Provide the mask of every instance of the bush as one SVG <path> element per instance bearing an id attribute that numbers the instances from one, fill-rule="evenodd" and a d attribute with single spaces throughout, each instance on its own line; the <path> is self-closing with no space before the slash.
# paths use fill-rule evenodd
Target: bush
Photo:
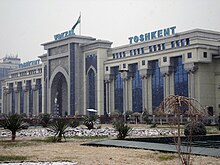
<path id="1" fill-rule="evenodd" d="M 41 114 L 40 117 L 40 123 L 41 123 L 43 127 L 47 127 L 51 119 L 50 114 Z"/>
<path id="2" fill-rule="evenodd" d="M 132 127 L 130 127 L 122 121 L 117 121 L 113 123 L 113 128 L 115 128 L 115 129 L 118 133 L 117 138 L 120 139 L 125 139 L 125 138 L 132 129 L 130 128 Z"/>
<path id="3" fill-rule="evenodd" d="M 84 122 L 84 124 L 89 130 L 94 129 L 94 124 L 96 120 L 96 116 L 92 115 L 93 116 L 85 116 L 84 119 L 83 124 Z"/>
<path id="4" fill-rule="evenodd" d="M 206 129 L 205 125 L 201 122 L 191 122 L 187 124 L 186 123 L 184 130 L 184 134 L 185 136 L 189 136 L 190 135 L 190 131 L 192 131 L 192 135 L 206 135 Z"/>
<path id="5" fill-rule="evenodd" d="M 78 119 L 74 119 L 70 121 L 69 125 L 70 127 L 75 128 L 79 126 L 80 124 L 79 120 Z"/>

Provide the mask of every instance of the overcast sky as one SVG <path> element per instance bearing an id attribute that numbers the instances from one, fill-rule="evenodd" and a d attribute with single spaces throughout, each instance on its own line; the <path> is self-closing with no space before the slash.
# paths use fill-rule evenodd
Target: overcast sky
<path id="1" fill-rule="evenodd" d="M 81 35 L 91 36 L 100 39 L 108 40 L 113 42 L 113 47 L 128 44 L 129 42 L 128 37 L 148 32 L 173 26 L 176 25 L 176 32 L 180 32 L 192 29 L 199 28 L 220 31 L 220 0 L 0 0 L 0 58 L 3 58 L 7 54 L 17 55 L 22 59 L 22 63 L 29 60 L 37 59 L 37 56 L 41 55 L 46 52 L 41 45 L 43 43 L 54 40 L 53 35 L 72 29 L 71 28 L 77 20 L 81 11 L 82 15 L 81 22 Z M 79 34 L 79 26 L 75 30 L 76 34 Z"/>

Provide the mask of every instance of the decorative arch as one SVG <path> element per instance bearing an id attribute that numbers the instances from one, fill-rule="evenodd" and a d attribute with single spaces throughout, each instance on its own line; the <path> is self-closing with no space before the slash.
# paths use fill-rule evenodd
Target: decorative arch
<path id="1" fill-rule="evenodd" d="M 51 114 L 52 114 L 56 116 L 62 116 L 66 115 L 70 113 L 69 98 L 69 77 L 65 69 L 59 66 L 53 71 L 53 72 L 50 78 L 49 87 L 50 101 L 49 99 Z"/>

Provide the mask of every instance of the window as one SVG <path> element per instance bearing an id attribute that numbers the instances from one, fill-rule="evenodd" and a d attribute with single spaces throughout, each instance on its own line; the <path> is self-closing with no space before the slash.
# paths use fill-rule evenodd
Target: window
<path id="1" fill-rule="evenodd" d="M 137 54 L 140 54 L 140 49 L 138 47 L 137 52 Z"/>
<path id="2" fill-rule="evenodd" d="M 152 46 L 149 46 L 149 52 L 152 52 Z"/>
<path id="3" fill-rule="evenodd" d="M 171 48 L 175 48 L 175 42 L 173 41 L 171 41 Z"/>
<path id="4" fill-rule="evenodd" d="M 132 54 L 132 50 L 130 50 L 130 56 L 134 55 Z"/>
<path id="5" fill-rule="evenodd" d="M 123 57 L 125 57 L 126 56 L 124 51 L 123 53 Z"/>
<path id="6" fill-rule="evenodd" d="M 106 71 L 108 71 L 108 66 L 106 66 Z"/>
<path id="7" fill-rule="evenodd" d="M 185 40 L 183 39 L 181 39 L 181 46 L 185 46 Z"/>
<path id="8" fill-rule="evenodd" d="M 165 43 L 162 43 L 162 50 L 165 50 L 166 48 L 166 47 Z"/>
<path id="9" fill-rule="evenodd" d="M 118 60 L 118 53 L 116 53 L 116 57 Z"/>
<path id="10" fill-rule="evenodd" d="M 187 52 L 187 57 L 190 58 L 192 58 L 192 53 L 190 51 L 188 54 Z"/>
<path id="11" fill-rule="evenodd" d="M 146 65 L 145 64 L 145 60 L 142 60 L 142 66 Z"/>
<path id="12" fill-rule="evenodd" d="M 115 54 L 111 55 L 113 56 L 113 59 L 115 59 Z"/>
<path id="13" fill-rule="evenodd" d="M 122 53 L 120 51 L 119 55 L 121 59 L 122 57 Z"/>
<path id="14" fill-rule="evenodd" d="M 180 45 L 180 41 L 178 39 L 176 42 L 176 46 L 179 47 Z"/>
<path id="15" fill-rule="evenodd" d="M 167 57 L 163 57 L 163 62 L 167 62 Z"/>
<path id="16" fill-rule="evenodd" d="M 136 49 L 132 50 L 134 51 L 134 55 L 136 55 Z"/>
<path id="17" fill-rule="evenodd" d="M 203 57 L 206 58 L 207 58 L 207 52 L 203 52 Z"/>
<path id="18" fill-rule="evenodd" d="M 123 64 L 123 68 L 126 68 L 126 64 Z"/>
<path id="19" fill-rule="evenodd" d="M 156 45 L 158 46 L 158 51 L 162 50 L 161 49 L 161 45 L 160 44 Z"/>
<path id="20" fill-rule="evenodd" d="M 190 45 L 190 41 L 189 38 L 186 38 L 186 45 Z"/>
<path id="21" fill-rule="evenodd" d="M 141 51 L 141 53 L 144 54 L 144 48 L 142 46 Z"/>
<path id="22" fill-rule="evenodd" d="M 154 51 L 157 51 L 157 46 L 155 44 L 153 47 Z"/>

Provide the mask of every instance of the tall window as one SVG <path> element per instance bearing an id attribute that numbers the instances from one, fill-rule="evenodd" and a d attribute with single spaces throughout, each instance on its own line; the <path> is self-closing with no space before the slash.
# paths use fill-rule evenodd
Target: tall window
<path id="1" fill-rule="evenodd" d="M 172 59 L 174 64 L 174 91 L 175 95 L 188 96 L 188 77 L 187 72 L 188 71 L 184 70 L 184 64 L 182 62 L 182 57 L 180 56 L 176 57 L 175 57 Z"/>
<path id="2" fill-rule="evenodd" d="M 123 113 L 123 81 L 121 77 L 121 75 L 119 71 L 119 67 L 113 67 L 112 70 L 115 76 L 114 87 L 114 95 L 115 101 L 114 99 L 115 105 L 115 110 L 119 111 L 119 112 Z"/>
<path id="3" fill-rule="evenodd" d="M 141 77 L 139 73 L 138 66 L 137 62 L 136 64 L 132 64 L 129 66 L 132 76 L 132 100 L 133 104 L 132 109 L 133 112 L 141 112 L 142 110 L 142 86 Z"/>
<path id="4" fill-rule="evenodd" d="M 152 70 L 152 107 L 154 111 L 155 109 L 155 108 L 159 106 L 162 101 L 164 96 L 163 93 L 163 75 L 161 74 L 158 62 L 158 60 L 154 60 L 156 61 L 150 61 L 149 63 Z"/>
<path id="5" fill-rule="evenodd" d="M 88 73 L 88 77 L 89 83 L 88 81 L 89 89 L 89 108 L 91 108 L 95 109 L 95 73 L 91 68 L 90 71 Z"/>

